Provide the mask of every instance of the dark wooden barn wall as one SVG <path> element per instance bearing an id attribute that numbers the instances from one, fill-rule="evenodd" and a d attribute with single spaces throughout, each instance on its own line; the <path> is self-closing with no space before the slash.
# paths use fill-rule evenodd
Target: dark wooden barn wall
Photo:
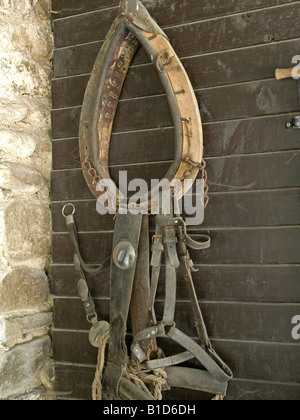
<path id="1" fill-rule="evenodd" d="M 296 130 L 286 131 L 284 124 L 300 109 L 295 80 L 274 81 L 275 67 L 289 67 L 293 56 L 299 53 L 300 29 L 300 2 L 287 0 L 159 0 L 145 2 L 160 25 L 164 28 L 187 70 L 195 89 L 204 123 L 205 145 L 211 199 L 203 226 L 191 230 L 209 233 L 212 238 L 212 248 L 192 256 L 199 269 L 194 278 L 210 335 L 216 348 L 233 370 L 235 378 L 230 385 L 228 396 L 229 400 L 286 399 L 300 399 L 300 361 L 299 342 L 292 339 L 292 318 L 300 313 L 300 230 L 299 147 L 300 133 Z M 78 225 L 84 257 L 91 263 L 97 263 L 110 255 L 114 222 L 111 216 L 98 216 L 94 200 L 85 184 L 80 168 L 77 141 L 79 119 L 84 92 L 95 58 L 116 13 L 118 0 L 52 0 L 55 41 L 52 126 L 53 134 L 52 212 L 53 216 L 53 260 L 50 273 L 52 292 L 55 296 L 55 320 L 53 339 L 57 389 L 67 393 L 65 398 L 90 399 L 97 353 L 90 346 L 87 338 L 88 326 L 81 304 L 76 294 L 76 279 L 72 265 L 72 249 L 61 213 L 63 203 L 71 201 L 76 205 Z M 120 169 L 127 168 L 131 177 L 163 177 L 173 155 L 173 128 L 167 101 L 156 74 L 142 49 L 137 54 L 125 84 L 115 123 L 110 159 L 112 176 L 116 179 Z M 109 312 L 109 272 L 90 282 L 99 315 L 107 320 Z M 190 334 L 194 335 L 187 295 L 180 277 L 176 318 L 178 325 Z M 195 393 L 174 391 L 165 398 L 199 398 Z M 163 289 L 156 304 L 160 311 Z"/>

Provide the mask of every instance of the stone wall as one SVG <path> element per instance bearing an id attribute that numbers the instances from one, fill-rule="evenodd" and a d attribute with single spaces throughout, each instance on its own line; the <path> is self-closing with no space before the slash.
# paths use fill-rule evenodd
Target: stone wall
<path id="1" fill-rule="evenodd" d="M 51 362 L 49 356 L 51 345 L 49 331 L 52 321 L 52 304 L 49 292 L 47 273 L 50 255 L 50 220 L 49 197 L 51 163 L 50 96 L 51 61 L 53 49 L 53 41 L 50 21 L 51 9 L 51 0 L 0 0 L 0 24 L 1 28 L 0 45 L 0 399 L 45 399 L 44 391 L 51 386 Z"/>

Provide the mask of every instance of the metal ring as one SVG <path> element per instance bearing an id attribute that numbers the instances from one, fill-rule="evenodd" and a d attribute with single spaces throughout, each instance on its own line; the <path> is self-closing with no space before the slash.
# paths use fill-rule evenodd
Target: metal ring
<path id="1" fill-rule="evenodd" d="M 162 53 L 158 56 L 156 63 L 157 70 L 162 73 L 166 73 L 170 71 L 173 68 L 174 64 L 174 55 L 170 56 L 169 59 L 170 63 L 166 68 L 167 62 L 165 66 L 163 62 L 162 63 L 162 58 L 165 53 L 169 51 L 166 51 Z M 162 69 L 161 70 L 160 63 L 162 64 L 164 68 Z"/>
<path id="2" fill-rule="evenodd" d="M 65 205 L 64 206 L 62 210 L 62 214 L 66 219 L 68 215 L 67 216 L 65 212 L 66 208 L 71 207 L 72 207 L 72 211 L 71 215 L 74 215 L 76 211 L 76 209 L 74 205 L 75 204 L 69 203 Z"/>

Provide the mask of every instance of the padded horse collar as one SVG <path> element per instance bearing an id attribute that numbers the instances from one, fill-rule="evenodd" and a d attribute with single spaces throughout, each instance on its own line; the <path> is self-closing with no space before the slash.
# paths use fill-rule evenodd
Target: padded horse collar
<path id="1" fill-rule="evenodd" d="M 97 197 L 101 194 L 97 189 L 97 183 L 102 179 L 110 179 L 108 164 L 110 139 L 118 102 L 127 73 L 133 58 L 140 44 L 142 45 L 157 68 L 161 82 L 166 92 L 175 128 L 175 155 L 174 160 L 165 177 L 171 184 L 179 180 L 190 179 L 194 181 L 202 167 L 203 157 L 203 136 L 200 113 L 196 98 L 191 84 L 184 68 L 172 47 L 166 35 L 152 18 L 144 6 L 137 0 L 121 0 L 121 15 L 117 17 L 109 31 L 105 41 L 97 58 L 85 93 L 80 124 L 80 153 L 84 177 L 92 193 Z"/>
<path id="2" fill-rule="evenodd" d="M 110 337 L 109 346 L 102 379 L 102 388 L 97 399 L 154 399 L 151 386 L 140 388 L 128 375 L 127 368 L 129 361 L 126 342 L 127 320 L 130 311 L 134 339 L 131 348 L 132 357 L 139 368 L 144 367 L 146 371 L 156 373 L 158 369 L 164 369 L 168 377 L 165 388 L 172 386 L 202 390 L 214 394 L 226 395 L 228 381 L 232 378 L 232 372 L 214 351 L 210 342 L 191 275 L 195 270 L 187 248 L 202 250 L 209 248 L 211 239 L 204 235 L 189 236 L 183 219 L 179 215 L 159 213 L 155 218 L 156 230 L 152 238 L 151 281 L 149 271 L 149 243 L 148 216 L 118 211 L 116 219 L 112 256 L 97 268 L 88 267 L 81 257 L 74 217 L 75 207 L 71 204 L 73 212 L 68 215 L 65 206 L 63 211 L 75 250 L 74 263 L 79 276 L 78 289 L 86 311 L 88 321 L 92 324 L 90 339 L 92 345 L 99 347 L 105 335 Z M 203 138 L 200 114 L 193 88 L 181 63 L 165 34 L 138 0 L 121 0 L 120 14 L 114 22 L 98 56 L 85 94 L 80 124 L 79 142 L 83 174 L 92 193 L 98 198 L 101 194 L 97 189 L 97 183 L 103 179 L 110 179 L 108 165 L 110 141 L 115 114 L 125 78 L 137 48 L 141 43 L 155 65 L 167 95 L 175 129 L 175 158 L 165 177 L 171 184 L 188 179 L 195 180 L 203 166 Z M 103 321 L 99 322 L 84 273 L 99 273 L 110 265 L 111 272 L 110 324 Z M 178 329 L 174 321 L 176 301 L 176 270 L 180 267 L 183 274 L 191 302 L 199 344 Z M 164 255 L 166 296 L 162 320 L 158 322 L 154 304 L 156 297 L 163 255 Z M 158 347 L 157 338 L 170 339 L 185 350 L 174 356 L 166 356 Z M 195 359 L 203 366 L 201 370 L 174 366 Z M 186 191 L 182 188 L 177 194 L 182 197 Z M 151 202 L 146 198 L 146 204 L 149 211 Z M 117 195 L 121 198 L 122 192 L 117 190 Z M 114 191 L 107 191 L 112 195 Z"/>

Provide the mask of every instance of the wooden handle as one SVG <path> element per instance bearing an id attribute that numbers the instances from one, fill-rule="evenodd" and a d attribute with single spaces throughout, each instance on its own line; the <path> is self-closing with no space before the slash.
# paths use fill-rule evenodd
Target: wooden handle
<path id="1" fill-rule="evenodd" d="M 275 73 L 275 76 L 277 80 L 285 79 L 288 78 L 292 78 L 293 67 L 288 69 L 277 69 Z"/>
<path id="2" fill-rule="evenodd" d="M 293 76 L 293 72 L 294 68 L 290 68 L 288 69 L 277 69 L 275 73 L 275 76 L 277 80 L 280 80 L 288 78 L 292 78 Z M 300 78 L 300 69 L 299 70 L 298 68 L 297 73 Z"/>

